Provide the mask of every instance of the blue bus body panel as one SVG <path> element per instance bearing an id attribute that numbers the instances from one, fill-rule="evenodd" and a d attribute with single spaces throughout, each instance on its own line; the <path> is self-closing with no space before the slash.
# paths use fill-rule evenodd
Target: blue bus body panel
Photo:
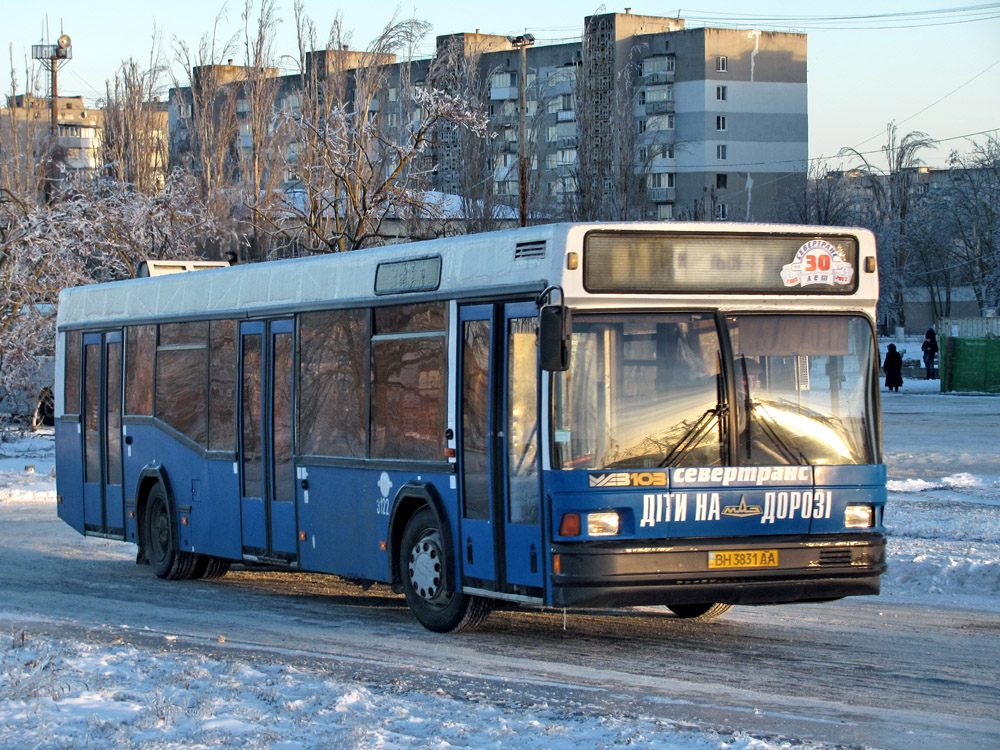
<path id="1" fill-rule="evenodd" d="M 305 540 L 300 541 L 300 565 L 302 569 L 370 580 L 388 581 L 390 577 L 388 549 L 388 526 L 394 501 L 400 488 L 408 482 L 416 481 L 433 485 L 447 509 L 453 539 L 458 539 L 456 491 L 449 489 L 451 475 L 415 473 L 411 471 L 386 471 L 380 468 L 343 468 L 300 464 L 297 473 L 298 480 L 299 528 L 305 535 Z M 307 488 L 302 488 L 302 480 L 306 480 Z"/>
<path id="2" fill-rule="evenodd" d="M 743 536 L 786 535 L 845 532 L 844 511 L 847 504 L 869 504 L 876 507 L 876 526 L 863 531 L 882 531 L 880 510 L 885 503 L 885 466 L 804 467 L 686 468 L 640 471 L 545 471 L 545 489 L 551 500 L 551 521 L 555 541 L 579 541 L 587 538 L 584 513 L 617 510 L 621 520 L 620 534 L 613 538 L 641 540 Z M 564 513 L 581 513 L 584 534 L 577 537 L 562 537 L 557 533 Z"/>
<path id="3" fill-rule="evenodd" d="M 127 506 L 134 506 L 141 471 L 146 467 L 160 466 L 169 486 L 169 490 L 177 509 L 190 508 L 190 512 L 185 514 L 187 523 L 178 525 L 180 549 L 239 560 L 242 556 L 238 476 L 232 460 L 209 460 L 154 425 L 128 423 L 125 428 L 132 441 L 126 448 L 123 464 Z M 135 519 L 127 519 L 126 540 L 137 542 L 138 527 Z"/>
<path id="4" fill-rule="evenodd" d="M 56 420 L 55 431 L 56 464 L 58 468 L 56 480 L 57 496 L 59 500 L 57 507 L 58 516 L 79 533 L 84 534 L 83 454 L 80 448 L 82 424 L 78 421 L 70 421 Z"/>

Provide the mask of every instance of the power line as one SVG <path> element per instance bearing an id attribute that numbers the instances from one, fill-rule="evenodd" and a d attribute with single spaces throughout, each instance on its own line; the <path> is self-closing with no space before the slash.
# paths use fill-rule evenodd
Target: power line
<path id="1" fill-rule="evenodd" d="M 980 77 L 993 68 L 1000 64 L 1000 58 L 991 64 L 986 68 L 946 94 L 917 112 L 900 121 L 899 124 L 909 121 L 943 101 Z M 861 146 L 883 134 L 879 132 L 855 145 L 854 148 Z"/>

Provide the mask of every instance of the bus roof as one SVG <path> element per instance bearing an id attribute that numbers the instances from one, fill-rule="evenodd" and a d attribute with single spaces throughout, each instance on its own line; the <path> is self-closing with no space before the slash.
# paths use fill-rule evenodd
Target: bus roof
<path id="1" fill-rule="evenodd" d="M 562 223 L 439 239 L 348 252 L 135 279 L 62 290 L 57 321 L 60 329 L 181 319 L 266 316 L 325 307 L 366 306 L 405 303 L 419 299 L 500 298 L 540 293 L 549 284 L 562 284 L 567 304 L 605 306 L 630 300 L 642 305 L 662 304 L 665 296 L 676 302 L 718 304 L 720 299 L 679 295 L 622 294 L 592 295 L 585 290 L 579 271 L 567 270 L 566 251 L 581 249 L 584 234 L 597 230 L 620 232 L 636 231 L 675 234 L 721 234 L 776 236 L 850 235 L 859 239 L 862 255 L 874 256 L 874 240 L 867 230 L 805 226 L 720 223 L 630 222 L 626 223 Z M 873 307 L 877 298 L 877 273 L 870 273 L 859 279 L 857 291 L 848 298 L 840 297 L 841 304 L 852 308 Z M 821 300 L 806 294 L 776 296 L 767 307 L 815 301 L 818 308 L 830 309 L 837 301 L 828 296 Z M 744 294 L 734 306 L 755 307 Z"/>

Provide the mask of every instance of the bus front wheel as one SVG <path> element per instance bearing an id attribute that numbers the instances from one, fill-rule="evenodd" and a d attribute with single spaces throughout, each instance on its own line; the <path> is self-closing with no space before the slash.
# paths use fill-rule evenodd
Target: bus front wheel
<path id="1" fill-rule="evenodd" d="M 705 603 L 703 604 L 686 604 L 668 605 L 668 607 L 675 616 L 682 619 L 689 619 L 703 621 L 714 619 L 728 612 L 733 606 L 729 604 L 717 603 Z"/>
<path id="2" fill-rule="evenodd" d="M 150 491 L 144 515 L 144 539 L 147 558 L 157 577 L 172 580 L 190 578 L 193 572 L 196 560 L 195 554 L 178 549 L 175 529 L 166 492 L 161 485 L 157 484 Z"/>
<path id="3" fill-rule="evenodd" d="M 455 632 L 475 628 L 494 608 L 491 600 L 450 591 L 447 584 L 450 562 L 436 516 L 426 506 L 414 514 L 405 527 L 399 552 L 399 563 L 404 593 L 408 604 L 416 619 L 427 629 L 437 632 Z"/>

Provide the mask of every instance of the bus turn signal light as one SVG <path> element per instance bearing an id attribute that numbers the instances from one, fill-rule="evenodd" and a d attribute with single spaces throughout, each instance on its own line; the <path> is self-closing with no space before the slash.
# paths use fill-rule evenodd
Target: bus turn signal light
<path id="1" fill-rule="evenodd" d="M 581 522 L 580 515 L 575 513 L 563 514 L 559 529 L 560 536 L 565 536 L 570 537 L 581 535 Z"/>

